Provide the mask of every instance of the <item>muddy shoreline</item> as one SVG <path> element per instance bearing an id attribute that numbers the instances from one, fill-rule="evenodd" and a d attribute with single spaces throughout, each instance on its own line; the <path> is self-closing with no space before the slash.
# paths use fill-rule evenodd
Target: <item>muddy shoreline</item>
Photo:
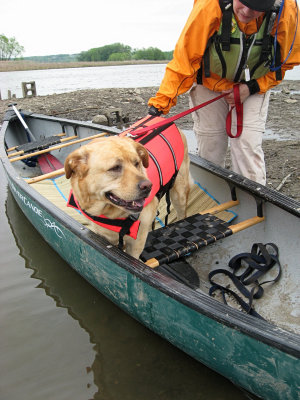
<path id="1" fill-rule="evenodd" d="M 282 193 L 300 201 L 300 172 L 299 161 L 300 139 L 300 120 L 299 115 L 300 93 L 300 81 L 285 81 L 272 91 L 267 124 L 267 136 L 273 139 L 264 140 L 263 145 L 267 168 L 267 185 L 275 189 L 279 188 Z M 147 115 L 147 103 L 149 98 L 155 94 L 158 88 L 154 87 L 147 88 L 94 89 L 44 96 L 38 96 L 34 98 L 16 99 L 18 108 L 38 113 L 71 119 L 91 121 L 96 115 L 110 113 L 116 109 L 120 110 L 121 114 L 131 123 Z M 189 108 L 188 95 L 186 94 L 179 97 L 177 105 L 171 110 L 169 117 Z M 186 130 L 192 130 L 192 119 L 190 115 L 178 120 L 178 126 Z M 0 117 L 1 121 L 11 100 L 0 100 Z"/>

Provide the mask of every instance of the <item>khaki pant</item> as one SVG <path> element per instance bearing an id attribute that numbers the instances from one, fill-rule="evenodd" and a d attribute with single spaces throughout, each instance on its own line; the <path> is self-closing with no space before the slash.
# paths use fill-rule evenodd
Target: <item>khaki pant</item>
<path id="1" fill-rule="evenodd" d="M 194 127 L 194 131 L 198 144 L 198 150 L 200 156 L 221 166 L 224 167 L 228 144 L 230 145 L 230 149 L 232 166 L 233 171 L 264 185 L 266 182 L 266 175 L 264 157 L 262 146 L 262 137 L 265 130 L 270 93 L 269 91 L 265 94 L 256 94 L 249 96 L 243 104 L 243 130 L 240 138 L 229 138 L 226 132 L 226 119 L 229 109 L 227 102 L 223 98 L 193 113 Z M 195 84 L 190 91 L 190 106 L 192 107 L 219 96 L 220 92 L 214 92 L 201 85 Z M 235 134 L 236 121 L 234 111 L 232 114 L 232 134 Z"/>

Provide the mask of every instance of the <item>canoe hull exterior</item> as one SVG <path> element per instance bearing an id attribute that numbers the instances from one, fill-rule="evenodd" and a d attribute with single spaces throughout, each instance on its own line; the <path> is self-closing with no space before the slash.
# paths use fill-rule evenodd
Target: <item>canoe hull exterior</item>
<path id="1" fill-rule="evenodd" d="M 249 336 L 235 327 L 224 324 L 190 307 L 156 287 L 151 280 L 147 281 L 147 275 L 142 279 L 122 265 L 122 259 L 118 262 L 97 250 L 90 241 L 85 239 L 88 229 L 82 228 L 81 238 L 76 231 L 65 224 L 32 196 L 23 189 L 16 179 L 8 174 L 7 177 L 12 194 L 25 215 L 46 241 L 67 263 L 99 291 L 138 321 L 194 358 L 229 379 L 235 384 L 264 399 L 277 400 L 289 399 L 294 400 L 299 399 L 300 388 L 299 384 L 300 368 L 299 358 Z M 111 253 L 118 250 L 108 245 L 106 250 Z"/>

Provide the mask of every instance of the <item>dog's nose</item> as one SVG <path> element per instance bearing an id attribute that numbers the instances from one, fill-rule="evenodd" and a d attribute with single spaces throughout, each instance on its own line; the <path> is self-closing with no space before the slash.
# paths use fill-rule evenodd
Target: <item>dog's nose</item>
<path id="1" fill-rule="evenodd" d="M 138 185 L 139 190 L 143 193 L 150 193 L 151 189 L 152 189 L 152 185 L 151 181 L 147 180 L 143 180 L 139 182 Z"/>

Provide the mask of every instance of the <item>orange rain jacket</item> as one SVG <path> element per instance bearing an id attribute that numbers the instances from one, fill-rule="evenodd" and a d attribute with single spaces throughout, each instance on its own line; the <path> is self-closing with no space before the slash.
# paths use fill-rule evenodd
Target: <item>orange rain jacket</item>
<path id="1" fill-rule="evenodd" d="M 152 105 L 165 114 L 167 114 L 172 106 L 176 105 L 177 100 L 177 96 L 188 91 L 196 80 L 197 72 L 201 65 L 203 55 L 206 49 L 209 38 L 219 29 L 222 18 L 222 12 L 219 4 L 219 0 L 194 0 L 194 6 L 183 30 L 176 45 L 172 61 L 168 63 L 165 74 L 157 94 L 149 100 L 149 106 Z M 296 27 L 296 22 L 297 12 L 295 0 L 285 0 L 285 1 L 278 28 L 277 39 L 280 45 L 281 53 L 281 61 L 283 62 L 287 56 L 294 38 Z M 299 12 L 297 33 L 291 53 L 286 63 L 281 67 L 282 71 L 282 77 L 284 77 L 285 71 L 291 69 L 300 63 L 300 12 Z M 207 78 L 203 76 L 203 85 L 211 90 L 219 92 L 233 88 L 233 83 L 211 72 L 211 76 Z M 276 80 L 275 73 L 271 71 L 257 79 L 261 94 L 282 82 Z M 239 22 L 235 15 L 239 27 L 247 36 L 257 32 L 257 21 L 254 20 L 246 24 Z M 276 26 L 276 22 L 270 35 L 275 36 Z M 258 19 L 258 27 L 262 23 L 264 15 Z"/>

